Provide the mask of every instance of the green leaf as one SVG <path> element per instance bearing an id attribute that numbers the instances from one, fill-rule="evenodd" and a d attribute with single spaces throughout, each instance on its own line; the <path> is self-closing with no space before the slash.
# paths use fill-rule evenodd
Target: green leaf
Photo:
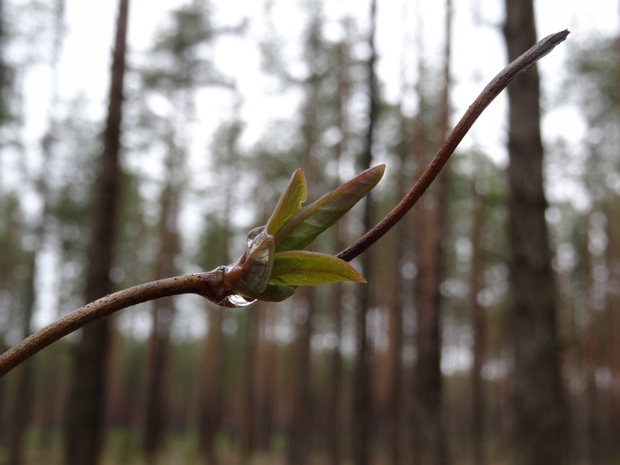
<path id="1" fill-rule="evenodd" d="M 310 286 L 345 281 L 351 281 L 365 283 L 365 279 L 348 263 L 334 256 L 306 251 L 277 252 L 274 256 L 274 262 L 271 277 L 269 284 L 289 286 Z"/>
<path id="2" fill-rule="evenodd" d="M 297 169 L 292 176 L 286 188 L 282 194 L 266 226 L 267 232 L 274 236 L 301 207 L 301 203 L 306 200 L 306 185 L 304 176 L 301 169 Z"/>
<path id="3" fill-rule="evenodd" d="M 295 292 L 296 288 L 289 286 L 284 286 L 269 284 L 263 292 L 259 294 L 255 294 L 252 296 L 247 296 L 249 297 L 264 301 L 276 302 L 280 302 L 285 300 L 291 297 Z"/>
<path id="4" fill-rule="evenodd" d="M 300 209 L 274 234 L 276 246 L 276 252 L 280 252 L 303 249 L 314 240 L 317 236 L 337 222 L 338 219 L 348 211 L 376 185 L 383 176 L 385 169 L 385 165 L 378 165 L 363 172 L 355 178 L 322 197 L 311 204 Z"/>

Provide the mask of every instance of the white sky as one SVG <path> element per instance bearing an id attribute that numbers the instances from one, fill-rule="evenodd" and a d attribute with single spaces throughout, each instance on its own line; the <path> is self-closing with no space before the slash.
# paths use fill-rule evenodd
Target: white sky
<path id="1" fill-rule="evenodd" d="M 60 70 L 61 97 L 69 99 L 82 91 L 93 102 L 90 111 L 93 118 L 102 120 L 105 113 L 109 70 L 117 5 L 117 1 L 93 2 L 67 0 L 66 15 L 67 30 Z M 452 73 L 456 80 L 453 98 L 455 122 L 484 86 L 505 64 L 504 44 L 499 29 L 503 20 L 503 0 L 454 0 L 454 17 Z M 264 37 L 266 26 L 262 21 L 262 1 L 253 0 L 221 1 L 214 0 L 215 24 L 235 24 L 244 18 L 250 18 L 250 29 L 245 39 L 223 39 L 216 50 L 217 67 L 236 79 L 245 98 L 243 114 L 247 119 L 264 121 L 285 115 L 293 109 L 285 102 L 275 102 L 269 81 L 261 78 L 259 71 L 260 59 L 255 44 Z M 424 53 L 428 58 L 440 53 L 443 36 L 443 2 L 435 0 L 408 2 L 393 0 L 379 0 L 378 5 L 378 23 L 377 39 L 379 51 L 378 73 L 385 84 L 385 97 L 393 101 L 399 99 L 402 56 L 407 56 L 406 61 L 411 64 L 417 57 L 414 42 L 415 29 L 422 28 L 427 45 Z M 619 6 L 617 0 L 597 0 L 589 2 L 578 0 L 539 0 L 536 5 L 539 37 L 567 28 L 572 30 L 569 41 L 578 42 L 588 38 L 592 32 L 618 31 Z M 129 34 L 130 60 L 137 58 L 149 45 L 157 29 L 166 18 L 167 11 L 183 2 L 176 0 L 131 0 Z M 45 91 L 48 87 L 49 75 L 48 70 L 40 68 L 31 73 L 27 89 L 28 105 L 34 110 L 29 113 L 29 134 L 35 137 L 44 130 L 45 112 L 38 110 L 46 105 Z M 277 0 L 274 12 L 274 25 L 280 37 L 298 37 L 304 25 L 299 9 L 299 1 Z M 561 46 L 541 62 L 544 89 L 549 89 L 562 75 L 562 63 L 566 58 L 567 47 Z M 358 17 L 366 19 L 368 7 L 365 2 L 350 0 L 325 1 L 327 14 L 335 18 L 347 11 Z M 225 94 L 214 100 L 212 94 L 207 108 L 200 108 L 200 116 L 214 124 L 231 109 L 230 95 Z M 501 146 L 501 131 L 492 131 L 496 137 L 491 137 L 488 130 L 480 131 L 475 128 L 465 144 L 475 141 L 484 146 Z M 495 103 L 479 121 L 496 125 L 503 120 L 504 108 L 502 103 Z M 567 114 L 564 108 L 563 115 L 555 115 L 546 122 L 545 130 L 555 132 Z M 256 136 L 264 129 L 250 125 L 248 131 Z M 425 21 L 420 25 L 415 16 L 420 8 Z M 338 29 L 326 27 L 327 32 Z"/>
<path id="2" fill-rule="evenodd" d="M 222 39 L 216 49 L 216 67 L 235 79 L 244 97 L 242 116 L 250 122 L 244 141 L 250 144 L 261 135 L 266 121 L 288 116 L 295 106 L 274 94 L 273 81 L 261 76 L 257 45 L 271 26 L 292 45 L 302 31 L 305 22 L 299 11 L 299 0 L 276 0 L 272 26 L 262 23 L 263 2 L 256 0 L 213 0 L 215 25 L 235 25 L 245 18 L 250 19 L 250 28 L 245 38 Z M 104 122 L 111 54 L 118 1 L 86 2 L 82 0 L 67 0 L 66 15 L 67 30 L 60 69 L 60 98 L 68 100 L 83 92 L 90 100 L 89 117 Z M 452 74 L 456 82 L 452 99 L 455 122 L 487 83 L 505 64 L 504 44 L 500 29 L 503 19 L 503 0 L 454 0 L 454 20 L 452 55 Z M 440 53 L 443 37 L 443 2 L 436 0 L 411 1 L 379 0 L 377 40 L 379 56 L 378 74 L 385 87 L 385 97 L 392 101 L 399 99 L 401 87 L 401 62 L 405 55 L 407 63 L 414 63 L 417 58 L 414 42 L 416 30 L 421 28 L 427 47 L 423 52 L 428 58 Z M 567 28 L 572 31 L 568 41 L 578 43 L 596 32 L 609 33 L 619 30 L 620 9 L 617 0 L 539 0 L 536 5 L 539 37 Z M 168 10 L 185 2 L 175 0 L 131 0 L 129 31 L 130 63 L 149 47 L 155 32 L 166 18 Z M 45 114 L 48 98 L 50 73 L 44 65 L 32 69 L 26 82 L 27 128 L 24 136 L 35 144 L 45 129 Z M 499 160 L 503 158 L 505 100 L 501 97 L 483 115 L 463 144 L 466 148 L 475 145 Z M 220 90 L 201 95 L 197 103 L 201 123 L 200 131 L 193 135 L 195 146 L 204 151 L 210 133 L 223 116 L 231 114 L 232 102 L 230 93 Z M 542 129 L 548 141 L 560 133 L 570 139 L 580 137 L 579 119 L 575 110 L 563 107 L 559 109 L 548 108 Z M 569 48 L 563 44 L 540 63 L 544 89 L 551 92 L 563 77 L 562 63 L 568 59 Z M 348 11 L 363 19 L 367 18 L 368 4 L 357 0 L 325 0 L 325 10 L 334 19 Z M 295 60 L 295 47 L 289 47 L 283 52 L 291 61 Z M 338 34 L 338 28 L 328 24 L 325 30 L 330 34 Z M 423 23 L 416 19 L 418 10 L 423 12 Z M 48 318 L 41 315 L 37 322 L 46 322 Z M 408 81 L 413 82 L 414 76 L 408 76 Z"/>
<path id="3" fill-rule="evenodd" d="M 263 24 L 263 2 L 255 0 L 232 1 L 213 1 L 215 23 L 221 25 L 237 24 L 244 18 L 250 18 L 250 28 L 245 38 L 226 38 L 219 41 L 215 54 L 217 67 L 235 79 L 245 99 L 241 114 L 249 122 L 244 139 L 249 145 L 263 133 L 263 122 L 289 115 L 295 105 L 274 95 L 273 82 L 259 73 L 260 57 L 256 45 L 272 27 L 292 45 L 302 30 L 305 22 L 299 11 L 300 1 L 276 0 L 272 25 Z M 89 113 L 93 119 L 102 121 L 105 115 L 109 70 L 117 6 L 117 1 L 93 2 L 67 0 L 66 15 L 67 30 L 60 70 L 61 98 L 69 99 L 82 92 L 90 99 Z M 452 74 L 455 80 L 452 102 L 454 107 L 453 122 L 458 119 L 484 86 L 505 64 L 504 46 L 500 28 L 503 20 L 503 0 L 453 0 L 454 18 L 452 53 Z M 401 92 L 401 63 L 404 57 L 413 70 L 417 56 L 414 37 L 420 27 L 426 43 L 423 53 L 430 60 L 441 53 L 443 34 L 443 2 L 435 0 L 404 1 L 380 0 L 378 4 L 378 22 L 377 40 L 379 52 L 378 72 L 385 87 L 385 98 L 397 102 Z M 617 0 L 539 0 L 536 5 L 539 37 L 567 28 L 571 29 L 570 42 L 584 41 L 594 32 L 618 31 L 619 8 Z M 184 2 L 177 0 L 131 0 L 129 32 L 130 62 L 141 58 L 170 9 Z M 464 142 L 464 146 L 475 144 L 498 159 L 503 157 L 503 125 L 505 110 L 504 99 L 502 96 L 486 111 Z M 31 71 L 27 84 L 28 125 L 26 139 L 38 140 L 45 127 L 45 110 L 50 71 L 43 66 Z M 214 128 L 223 115 L 231 114 L 232 102 L 230 93 L 220 90 L 198 97 L 198 113 L 203 125 L 195 143 L 204 148 L 209 135 L 205 127 Z M 562 64 L 567 58 L 567 47 L 562 45 L 540 63 L 544 89 L 551 91 L 563 75 Z M 567 123 L 575 128 L 569 135 L 579 137 L 578 117 L 566 107 L 556 113 L 549 107 L 543 130 L 548 138 L 565 131 Z M 334 19 L 347 12 L 363 19 L 367 19 L 368 3 L 353 0 L 325 1 L 325 12 Z M 283 51 L 292 63 L 298 58 L 292 46 Z M 325 28 L 328 34 L 339 34 L 339 29 L 334 21 Z M 423 12 L 423 23 L 416 19 L 418 10 Z M 415 78 L 413 71 L 406 79 L 411 83 Z"/>

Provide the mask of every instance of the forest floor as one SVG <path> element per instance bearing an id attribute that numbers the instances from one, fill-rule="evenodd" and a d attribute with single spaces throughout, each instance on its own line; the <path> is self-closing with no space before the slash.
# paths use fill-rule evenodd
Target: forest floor
<path id="1" fill-rule="evenodd" d="M 203 465 L 207 463 L 204 457 L 194 453 L 187 453 L 180 451 L 165 451 L 160 454 L 155 462 L 147 462 L 144 456 L 136 454 L 129 456 L 119 456 L 117 451 L 113 453 L 109 452 L 105 454 L 104 459 L 101 465 Z M 236 451 L 223 450 L 218 452 L 218 465 L 287 465 L 286 455 L 282 453 L 254 453 L 248 460 L 243 461 L 240 454 Z M 26 452 L 23 465 L 63 465 L 61 450 L 54 449 L 50 450 L 31 449 Z M 329 457 L 325 454 L 318 453 L 309 458 L 307 465 L 326 465 L 330 464 Z M 384 456 L 377 456 L 371 461 L 371 465 L 390 465 L 389 456 Z M 8 458 L 5 450 L 0 450 L 0 465 L 9 464 Z M 455 460 L 452 465 L 470 465 L 474 462 L 465 460 Z M 352 460 L 342 460 L 341 465 L 353 465 Z M 505 462 L 489 462 L 489 465 L 505 465 Z"/>

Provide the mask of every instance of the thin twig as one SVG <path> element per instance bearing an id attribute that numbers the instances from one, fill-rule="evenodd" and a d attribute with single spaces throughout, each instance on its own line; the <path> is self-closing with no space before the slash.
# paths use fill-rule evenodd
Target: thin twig
<path id="1" fill-rule="evenodd" d="M 214 271 L 164 279 L 135 286 L 106 296 L 88 304 L 66 315 L 20 342 L 0 356 L 0 377 L 41 350 L 59 339 L 84 326 L 95 321 L 109 316 L 119 310 L 147 301 L 179 294 L 195 293 L 216 302 L 225 296 L 226 291 L 221 288 L 221 274 L 217 268 Z"/>
<path id="2" fill-rule="evenodd" d="M 191 293 L 198 294 L 214 302 L 222 302 L 225 297 L 231 294 L 232 285 L 226 281 L 222 266 L 214 271 L 164 279 L 135 286 L 104 297 L 82 307 L 63 317 L 22 341 L 0 356 L 0 377 L 44 348 L 72 332 L 90 323 L 110 315 L 119 310 L 144 302 L 167 296 Z M 350 247 L 336 255 L 345 261 L 349 261 L 364 251 L 395 225 L 416 202 L 433 181 L 455 149 L 481 113 L 498 94 L 519 74 L 548 53 L 568 36 L 570 31 L 566 30 L 546 37 L 499 73 L 487 86 L 471 106 L 446 140 L 429 166 L 405 198 L 376 226 Z"/>
<path id="3" fill-rule="evenodd" d="M 402 217 L 409 211 L 435 179 L 451 155 L 483 111 L 516 77 L 537 61 L 552 51 L 554 47 L 564 41 L 570 32 L 568 29 L 548 36 L 540 41 L 518 58 L 506 66 L 485 88 L 469 108 L 443 144 L 432 161 L 413 187 L 395 208 L 379 223 L 351 246 L 336 255 L 345 261 L 349 261 L 356 257 L 367 249 L 399 222 Z"/>

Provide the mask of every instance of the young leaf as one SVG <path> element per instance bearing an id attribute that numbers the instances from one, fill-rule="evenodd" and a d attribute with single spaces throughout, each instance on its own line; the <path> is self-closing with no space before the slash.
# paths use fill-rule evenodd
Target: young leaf
<path id="1" fill-rule="evenodd" d="M 275 235 L 286 223 L 301 207 L 301 203 L 306 200 L 306 185 L 304 176 L 301 169 L 297 169 L 292 176 L 286 188 L 282 194 L 273 212 L 266 225 L 266 229 L 269 234 Z"/>
<path id="2" fill-rule="evenodd" d="M 296 288 L 294 287 L 269 284 L 263 292 L 249 297 L 264 301 L 276 302 L 280 302 L 285 300 L 291 297 L 295 292 Z"/>
<path id="3" fill-rule="evenodd" d="M 351 281 L 365 283 L 365 279 L 348 263 L 334 256 L 305 251 L 289 251 L 275 254 L 270 284 L 289 286 L 307 286 L 324 284 L 345 281 Z"/>
<path id="4" fill-rule="evenodd" d="M 343 215 L 349 210 L 377 184 L 384 174 L 385 165 L 378 165 L 363 172 L 355 178 L 322 197 L 313 203 L 298 210 L 290 220 L 274 234 L 276 246 L 276 252 L 280 252 L 303 249 L 309 244 L 321 233 L 333 225 Z"/>

